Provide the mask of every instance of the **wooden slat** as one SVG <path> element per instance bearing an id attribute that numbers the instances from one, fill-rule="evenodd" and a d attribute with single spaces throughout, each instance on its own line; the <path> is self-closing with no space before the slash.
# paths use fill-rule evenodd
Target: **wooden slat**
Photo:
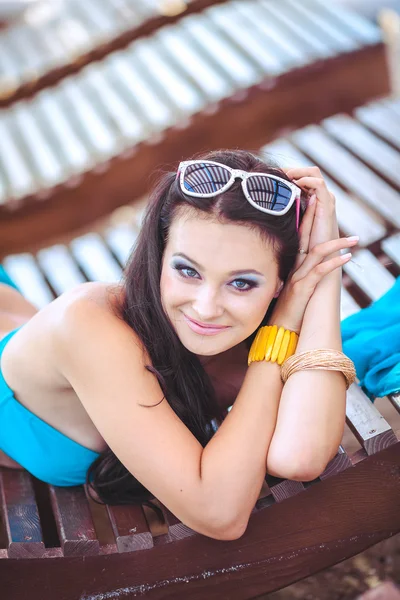
<path id="1" fill-rule="evenodd" d="M 220 34 L 213 24 L 212 20 L 204 14 L 194 17 L 188 17 L 184 19 L 180 25 L 186 28 L 189 34 L 202 50 L 202 54 L 208 55 L 211 54 L 215 56 L 215 61 L 223 65 L 224 70 L 234 81 L 237 89 L 249 86 L 261 80 L 261 75 L 260 68 L 256 65 L 233 44 L 231 40 Z"/>
<path id="2" fill-rule="evenodd" d="M 30 105 L 31 109 L 36 108 L 36 113 L 41 125 L 45 130 L 48 136 L 52 141 L 54 150 L 63 162 L 65 179 L 76 173 L 83 173 L 94 166 L 94 155 L 91 154 L 90 149 L 84 142 L 76 131 L 70 118 L 69 117 L 68 108 L 61 88 L 55 88 L 50 91 L 46 90 L 42 91 Z"/>
<path id="3" fill-rule="evenodd" d="M 20 140 L 21 147 L 25 149 L 25 156 L 37 183 L 37 187 L 43 188 L 52 187 L 61 183 L 65 178 L 65 174 L 63 166 L 58 156 L 54 151 L 46 137 L 44 130 L 40 127 L 40 123 L 37 121 L 35 107 L 31 107 L 26 103 L 21 102 L 15 105 L 13 111 L 14 120 L 16 128 L 15 135 L 15 139 Z"/>
<path id="4" fill-rule="evenodd" d="M 0 515 L 5 529 L 8 554 L 9 558 L 41 558 L 44 554 L 45 550 L 37 505 L 30 475 L 24 470 L 19 470 L 0 468 Z"/>
<path id="5" fill-rule="evenodd" d="M 359 122 L 347 115 L 336 115 L 323 121 L 322 124 L 325 129 L 341 143 L 382 175 L 387 177 L 395 186 L 400 187 L 399 154 L 391 146 L 360 124 Z"/>
<path id="6" fill-rule="evenodd" d="M 298 27 L 296 21 L 292 17 L 289 11 L 281 10 L 285 8 L 282 4 L 278 6 L 277 4 L 268 0 L 259 0 L 263 7 L 273 17 L 277 23 L 277 27 L 280 26 L 282 34 L 299 41 L 306 50 L 309 56 L 314 58 L 318 57 L 322 59 L 334 56 L 337 53 L 318 35 L 310 35 L 306 28 Z"/>
<path id="7" fill-rule="evenodd" d="M 185 29 L 181 27 L 165 27 L 157 33 L 157 37 L 163 45 L 164 51 L 168 49 L 169 53 L 185 72 L 186 77 L 192 77 L 201 89 L 204 97 L 210 102 L 216 102 L 225 97 L 230 95 L 234 90 L 232 84 L 227 80 L 219 76 L 218 72 L 213 65 L 204 58 L 200 52 L 196 52 Z"/>
<path id="8" fill-rule="evenodd" d="M 353 384 L 349 389 L 347 393 L 346 410 L 346 416 L 347 422 L 352 431 L 362 445 L 368 455 L 374 454 L 394 444 L 399 443 L 391 427 L 377 409 L 357 385 Z"/>
<path id="9" fill-rule="evenodd" d="M 153 39 L 151 44 L 139 40 L 134 47 L 134 53 L 135 61 L 144 69 L 143 73 L 162 97 L 174 107 L 178 118 L 198 112 L 204 107 L 204 100 L 202 96 L 193 84 L 173 68 L 163 56 L 161 46 Z"/>
<path id="10" fill-rule="evenodd" d="M 317 4 L 324 12 L 332 23 L 336 23 L 343 31 L 347 31 L 353 38 L 359 41 L 363 44 L 375 44 L 380 38 L 380 34 L 379 30 L 371 20 L 367 19 L 357 11 L 353 10 L 341 3 L 340 10 L 338 10 L 338 5 L 325 2 L 325 0 L 315 0 Z"/>
<path id="11" fill-rule="evenodd" d="M 69 487 L 55 487 L 50 485 L 49 488 L 51 503 L 64 556 L 93 556 L 99 554 L 99 544 L 83 486 Z"/>
<path id="12" fill-rule="evenodd" d="M 241 20 L 248 28 L 256 33 L 265 41 L 266 35 L 271 42 L 270 48 L 279 58 L 283 67 L 287 70 L 293 68 L 297 68 L 305 64 L 308 60 L 307 54 L 297 40 L 287 35 L 283 35 L 273 18 L 265 19 L 266 13 L 264 8 L 258 0 L 247 0 L 247 2 L 234 1 L 234 6 L 240 16 Z"/>
<path id="13" fill-rule="evenodd" d="M 116 541 L 119 552 L 131 552 L 131 551 L 148 549 L 154 546 L 153 538 L 146 520 L 143 510 L 141 506 L 107 506 L 107 510 Z"/>
<path id="14" fill-rule="evenodd" d="M 40 250 L 37 254 L 37 259 L 41 269 L 57 295 L 59 295 L 80 284 L 85 282 L 86 278 L 83 276 L 76 263 L 73 259 L 66 246 L 59 244 Z"/>
<path id="15" fill-rule="evenodd" d="M 261 148 L 261 153 L 265 155 L 267 159 L 271 156 L 278 164 L 284 168 L 290 168 L 296 166 L 313 166 L 314 164 L 320 168 L 329 189 L 335 195 L 338 223 L 341 231 L 346 235 L 360 235 L 359 246 L 366 246 L 382 238 L 385 234 L 387 230 L 383 223 L 376 216 L 365 210 L 361 203 L 356 201 L 352 196 L 347 193 L 327 175 L 322 164 L 318 160 L 318 156 L 314 163 L 295 147 L 288 139 L 281 138 Z M 357 229 L 355 232 L 355 223 Z"/>
<path id="16" fill-rule="evenodd" d="M 331 19 L 327 19 L 320 6 L 315 6 L 314 3 L 300 3 L 293 0 L 288 0 L 288 10 L 293 11 L 293 15 L 300 26 L 308 27 L 310 35 L 319 36 L 323 38 L 330 46 L 341 52 L 351 52 L 361 45 L 353 36 L 349 35 L 343 27 L 339 27 L 335 21 Z"/>
<path id="17" fill-rule="evenodd" d="M 98 281 L 111 282 L 109 283 L 117 282 L 121 276 L 122 271 L 120 266 L 108 250 L 106 246 L 99 235 L 95 233 L 90 233 L 75 239 L 71 243 L 71 249 L 75 258 L 87 276 L 89 280 Z"/>
<path id="18" fill-rule="evenodd" d="M 66 78 L 60 85 L 65 101 L 69 106 L 71 118 L 75 121 L 77 129 L 82 132 L 82 136 L 85 142 L 90 147 L 91 151 L 98 160 L 106 160 L 120 153 L 123 149 L 121 140 L 115 136 L 110 125 L 95 108 L 91 102 L 88 96 L 84 91 L 83 86 L 79 86 L 79 78 Z"/>
<path id="19" fill-rule="evenodd" d="M 108 76 L 122 97 L 134 108 L 136 113 L 139 115 L 146 138 L 150 138 L 151 134 L 157 132 L 157 135 L 166 128 L 172 126 L 176 121 L 176 114 L 170 104 L 165 103 L 158 95 L 157 92 L 143 75 L 140 65 L 131 51 L 127 51 L 124 53 L 116 53 L 109 57 L 105 62 L 105 67 Z"/>
<path id="20" fill-rule="evenodd" d="M 392 236 L 382 241 L 381 246 L 385 253 L 400 267 L 400 231 Z"/>
<path id="21" fill-rule="evenodd" d="M 275 501 L 280 502 L 293 496 L 305 490 L 305 487 L 303 483 L 298 481 L 294 481 L 278 478 L 267 474 L 265 480 L 269 487 Z"/>
<path id="22" fill-rule="evenodd" d="M 240 14 L 237 10 L 235 4 L 230 3 L 223 5 L 210 7 L 207 12 L 217 30 L 222 31 L 227 41 L 229 40 L 234 45 L 240 49 L 241 53 L 248 56 L 252 63 L 258 66 L 261 73 L 265 76 L 276 76 L 284 72 L 286 67 L 284 63 L 281 59 L 279 53 L 275 52 L 273 44 L 265 44 L 265 37 L 259 34 L 257 30 L 252 27 L 247 27 Z"/>
<path id="23" fill-rule="evenodd" d="M 355 110 L 355 116 L 366 126 L 398 149 L 400 149 L 400 121 L 390 108 L 377 102 L 359 108 Z"/>
<path id="24" fill-rule="evenodd" d="M 121 224 L 122 225 L 107 229 L 104 233 L 107 243 L 117 257 L 121 265 L 124 266 L 127 261 L 134 244 L 137 238 L 138 232 L 130 224 L 125 225 Z"/>
<path id="25" fill-rule="evenodd" d="M 313 159 L 317 161 L 328 173 L 365 202 L 376 212 L 398 227 L 400 227 L 400 199 L 398 193 L 377 175 L 367 168 L 364 164 L 325 133 L 321 127 L 313 125 L 294 133 L 291 138 L 297 146 Z"/>
<path id="26" fill-rule="evenodd" d="M 353 258 L 355 262 L 350 261 L 342 268 L 360 288 L 373 300 L 377 300 L 388 291 L 393 285 L 395 281 L 394 277 L 378 260 L 372 253 L 365 249 L 363 249 L 353 252 Z"/>
<path id="27" fill-rule="evenodd" d="M 11 199 L 17 199 L 34 193 L 36 187 L 34 174 L 32 173 L 26 160 L 23 156 L 19 147 L 12 128 L 10 115 L 2 115 L 0 112 L 0 136 L 1 140 L 0 149 L 0 159 L 6 180 L 3 185 L 7 182 Z"/>
<path id="28" fill-rule="evenodd" d="M 157 502 L 158 506 L 161 508 L 164 518 L 166 524 L 168 528 L 168 533 L 157 536 L 154 540 L 155 545 L 161 545 L 180 540 L 191 536 L 198 535 L 196 532 L 181 522 L 175 516 L 175 515 L 160 502 Z"/>
<path id="29" fill-rule="evenodd" d="M 149 34 L 163 25 L 178 21 L 182 13 L 196 13 L 206 8 L 212 2 L 224 2 L 224 0 L 188 0 L 180 5 L 172 3 L 168 4 L 152 0 L 129 0 L 125 2 L 115 2 L 115 0 L 105 0 L 101 3 L 91 0 L 82 3 L 77 0 L 69 0 L 69 2 L 57 6 L 50 18 L 30 19 L 13 24 L 0 33 L 0 63 L 2 76 L 0 80 L 0 101 L 4 106 L 16 99 L 32 95 L 43 88 L 56 83 L 66 75 L 78 71 L 89 62 L 101 59 L 111 52 L 123 48 L 134 40 Z"/>
<path id="30" fill-rule="evenodd" d="M 146 138 L 146 132 L 138 116 L 130 105 L 117 92 L 112 85 L 106 71 L 97 66 L 89 66 L 85 71 L 85 77 L 82 83 L 82 87 L 88 94 L 89 99 L 93 107 L 98 111 L 99 115 L 107 121 L 112 127 L 112 133 L 117 139 L 122 140 L 121 146 L 124 148 L 138 143 Z"/>
<path id="31" fill-rule="evenodd" d="M 33 257 L 27 253 L 17 255 L 11 255 L 4 259 L 4 266 L 12 279 L 13 279 L 23 295 L 32 303 L 39 308 L 43 307 L 54 299 L 54 297 L 45 280 L 42 274 L 39 270 Z"/>
<path id="32" fill-rule="evenodd" d="M 388 398 L 392 404 L 400 414 L 400 389 L 397 393 L 397 390 L 395 393 L 388 395 Z"/>
<path id="33" fill-rule="evenodd" d="M 356 313 L 360 310 L 360 307 L 347 290 L 346 288 L 342 286 L 341 291 L 341 320 L 343 320 L 349 316 Z"/>
<path id="34" fill-rule="evenodd" d="M 343 471 L 352 466 L 352 463 L 343 446 L 340 446 L 338 452 L 334 458 L 329 462 L 324 471 L 319 477 L 319 479 L 323 480 L 333 476 Z"/>

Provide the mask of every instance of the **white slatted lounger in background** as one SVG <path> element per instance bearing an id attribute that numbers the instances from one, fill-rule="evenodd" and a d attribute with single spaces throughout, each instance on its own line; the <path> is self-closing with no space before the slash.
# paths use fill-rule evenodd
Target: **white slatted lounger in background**
<path id="1" fill-rule="evenodd" d="M 4 139 L 12 138 L 14 164 L 18 161 L 21 177 L 13 176 L 7 157 L 0 156 L 0 201 L 5 202 L 41 193 L 41 189 L 68 183 L 71 173 L 84 172 L 96 162 L 105 161 L 175 125 L 179 126 L 193 115 L 242 90 L 265 82 L 292 69 L 303 67 L 320 58 L 330 58 L 378 41 L 379 33 L 372 25 L 365 31 L 356 26 L 351 33 L 342 28 L 346 16 L 339 16 L 337 22 L 329 24 L 330 12 L 318 2 L 312 0 L 313 12 L 319 24 L 326 21 L 331 37 L 320 31 L 304 39 L 291 33 L 289 16 L 294 9 L 288 0 L 282 2 L 281 13 L 272 8 L 269 2 L 236 0 L 206 9 L 202 14 L 184 17 L 177 24 L 165 27 L 151 37 L 133 42 L 126 50 L 112 53 L 107 59 L 85 67 L 79 75 L 69 77 L 50 90 L 45 90 L 29 101 L 21 101 L 12 108 L 0 110 L 0 126 L 5 129 Z M 92 14 L 110 13 L 111 2 L 94 6 Z M 296 28 L 307 29 L 306 18 L 300 11 Z M 70 11 L 87 12 L 79 2 L 71 2 Z M 319 39 L 319 56 L 313 45 Z M 271 44 L 264 43 L 267 35 L 271 35 Z M 350 25 L 355 17 L 349 16 Z M 139 3 L 141 11 L 145 3 Z"/>
<path id="2" fill-rule="evenodd" d="M 42 86 L 57 82 L 56 72 L 65 73 L 94 58 L 102 58 L 110 51 L 126 44 L 130 36 L 132 40 L 143 31 L 151 32 L 176 17 L 192 12 L 206 11 L 207 4 L 218 4 L 208 10 L 208 14 L 219 23 L 219 34 L 233 39 L 239 46 L 244 45 L 253 56 L 255 62 L 273 71 L 280 72 L 281 61 L 265 44 L 265 35 L 270 36 L 277 46 L 291 54 L 286 67 L 302 60 L 302 55 L 296 47 L 298 40 L 314 52 L 316 58 L 324 58 L 336 52 L 349 52 L 362 45 L 379 43 L 380 37 L 376 27 L 340 6 L 334 11 L 317 0 L 310 1 L 305 8 L 290 0 L 281 1 L 278 12 L 272 0 L 237 0 L 233 2 L 190 0 L 178 5 L 146 0 L 129 0 L 122 2 L 114 0 L 105 0 L 101 2 L 70 0 L 45 12 L 32 9 L 26 13 L 25 21 L 12 26 L 0 34 L 0 100 L 15 97 L 22 97 L 24 85 L 28 94 L 33 88 L 40 89 L 39 81 L 43 80 Z M 297 41 L 289 42 L 288 28 L 292 30 Z M 49 72 L 53 72 L 53 79 L 49 78 Z M 274 22 L 278 17 L 278 28 Z M 225 11 L 226 3 L 231 6 Z"/>
<path id="3" fill-rule="evenodd" d="M 2 261 L 6 270 L 14 280 L 25 297 L 38 308 L 42 308 L 58 296 L 80 284 L 89 281 L 118 282 L 122 275 L 122 269 L 136 240 L 138 229 L 136 224 L 121 224 L 111 227 L 107 227 L 101 235 L 97 233 L 89 233 L 76 238 L 69 244 L 59 244 L 40 250 L 36 256 L 26 253 L 8 256 Z"/>
<path id="4" fill-rule="evenodd" d="M 99 2 L 92 0 L 68 0 L 68 2 L 56 3 L 46 7 L 34 6 L 30 7 L 16 24 L 10 24 L 8 28 L 0 32 L 0 100 L 6 101 L 16 96 L 22 97 L 24 85 L 27 93 L 31 93 L 32 88 L 40 89 L 39 80 L 43 80 L 43 86 L 53 84 L 62 73 L 79 69 L 82 63 L 101 58 L 113 49 L 123 46 L 145 32 L 149 32 L 186 12 L 201 10 L 210 3 L 205 0 L 187 0 L 179 6 L 175 3 L 161 3 L 157 0 L 103 0 Z"/>
<path id="5" fill-rule="evenodd" d="M 198 14 L 190 14 L 148 36 L 135 40 L 123 50 L 112 52 L 106 57 L 82 68 L 80 72 L 65 78 L 52 88 L 42 90 L 31 99 L 21 100 L 0 111 L 0 128 L 4 142 L 0 152 L 0 255 L 28 250 L 43 243 L 43 232 L 58 235 L 77 229 L 148 192 L 148 174 L 167 161 L 175 161 L 183 152 L 188 155 L 198 152 L 207 139 L 226 147 L 248 143 L 260 136 L 260 121 L 272 128 L 267 135 L 270 140 L 281 121 L 316 118 L 314 109 L 308 117 L 299 116 L 295 101 L 282 109 L 270 94 L 279 93 L 281 81 L 287 95 L 288 77 L 293 71 L 293 85 L 298 85 L 299 69 L 304 69 L 309 87 L 315 86 L 318 78 L 329 78 L 331 67 L 337 79 L 348 70 L 366 63 L 358 53 L 372 47 L 377 57 L 381 51 L 380 33 L 374 25 L 360 22 L 360 18 L 345 10 L 333 18 L 330 10 L 317 0 L 310 0 L 313 16 L 293 6 L 290 0 L 283 0 L 278 10 L 271 0 L 233 0 L 215 4 Z M 365 86 L 356 83 L 352 93 L 346 83 L 350 98 Z M 86 13 L 87 9 L 73 2 L 74 11 Z M 91 19 L 103 21 L 93 8 Z M 372 89 L 367 87 L 361 94 L 371 97 Z M 335 61 L 339 57 L 347 57 L 348 63 Z M 327 111 L 319 101 L 316 110 Z M 271 109 L 279 112 L 271 117 Z"/>

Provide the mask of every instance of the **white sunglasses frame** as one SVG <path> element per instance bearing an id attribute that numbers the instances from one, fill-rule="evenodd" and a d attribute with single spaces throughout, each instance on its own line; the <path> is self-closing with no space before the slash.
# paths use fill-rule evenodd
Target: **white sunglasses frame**
<path id="1" fill-rule="evenodd" d="M 237 177 L 242 178 L 242 189 L 245 196 L 249 203 L 257 209 L 265 213 L 278 216 L 286 214 L 293 205 L 296 199 L 300 200 L 302 190 L 299 186 L 278 176 L 267 174 L 269 173 L 250 172 L 234 169 L 224 164 L 209 160 L 192 160 L 190 161 L 182 161 L 179 165 L 177 173 L 177 178 L 179 177 L 180 188 L 184 194 L 194 197 L 213 197 L 225 192 L 234 182 Z M 276 211 L 260 207 L 256 202 L 252 200 L 247 189 L 246 182 L 251 176 L 263 176 L 281 182 L 291 189 L 292 194 L 287 206 L 281 211 Z M 231 174 L 229 181 L 221 188 L 216 192 L 204 193 L 190 192 L 184 188 L 184 179 L 186 167 L 195 164 L 204 164 L 204 163 L 218 166 L 227 169 Z"/>

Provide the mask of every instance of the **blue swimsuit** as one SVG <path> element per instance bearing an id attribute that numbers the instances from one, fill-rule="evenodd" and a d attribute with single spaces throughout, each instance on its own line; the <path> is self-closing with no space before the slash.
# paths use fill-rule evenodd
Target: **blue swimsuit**
<path id="1" fill-rule="evenodd" d="M 69 438 L 34 414 L 25 407 L 16 399 L 12 390 L 7 384 L 1 371 L 1 356 L 6 345 L 19 328 L 16 328 L 0 341 L 0 449 L 17 462 L 38 479 L 57 486 L 69 486 L 80 485 L 85 482 L 87 469 L 90 465 L 100 454 L 85 447 Z M 10 281 L 0 264 L 0 282 L 11 285 Z"/>

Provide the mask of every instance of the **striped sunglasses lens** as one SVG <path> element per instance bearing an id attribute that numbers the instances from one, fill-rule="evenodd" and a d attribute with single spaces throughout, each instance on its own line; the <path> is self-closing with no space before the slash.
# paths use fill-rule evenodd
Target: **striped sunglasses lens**
<path id="1" fill-rule="evenodd" d="M 190 164 L 186 166 L 184 174 L 183 185 L 186 190 L 192 193 L 204 195 L 213 195 L 224 187 L 232 177 L 230 171 L 222 166 L 212 164 L 203 162 L 203 163 Z"/>
<path id="2" fill-rule="evenodd" d="M 289 186 L 280 181 L 271 178 L 266 175 L 259 175 L 255 174 L 247 178 L 245 182 L 248 194 L 252 201 L 258 206 L 278 213 L 282 211 L 287 207 L 291 200 L 293 192 Z"/>

